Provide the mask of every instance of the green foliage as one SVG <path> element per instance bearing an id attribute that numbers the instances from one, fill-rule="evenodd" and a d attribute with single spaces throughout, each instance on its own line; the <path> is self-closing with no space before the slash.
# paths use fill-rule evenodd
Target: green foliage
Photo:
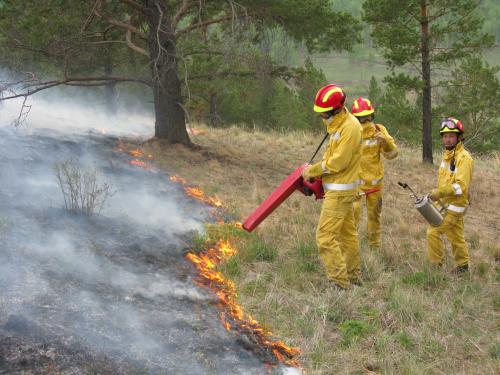
<path id="1" fill-rule="evenodd" d="M 500 358 L 500 342 L 496 342 L 492 344 L 489 349 L 489 353 L 491 357 L 496 359 Z"/>
<path id="2" fill-rule="evenodd" d="M 306 272 L 316 272 L 319 267 L 317 260 L 317 251 L 315 243 L 309 242 L 310 243 L 301 242 L 298 246 L 299 259 L 298 260 L 300 269 Z"/>
<path id="3" fill-rule="evenodd" d="M 446 286 L 448 281 L 448 277 L 443 273 L 429 269 L 425 271 L 418 271 L 412 274 L 404 276 L 402 279 L 402 282 L 407 285 L 418 286 L 428 290 L 430 289 L 434 289 Z"/>
<path id="4" fill-rule="evenodd" d="M 341 323 L 339 327 L 342 335 L 342 340 L 341 344 L 344 346 L 350 346 L 369 334 L 374 329 L 367 322 L 360 320 L 348 320 Z"/>
<path id="5" fill-rule="evenodd" d="M 245 243 L 245 245 L 241 251 L 241 257 L 245 262 L 250 263 L 257 261 L 273 262 L 277 257 L 278 253 L 277 248 L 273 245 L 265 242 L 259 238 L 255 236 Z"/>
<path id="6" fill-rule="evenodd" d="M 399 342 L 402 347 L 409 351 L 414 349 L 415 345 L 414 341 L 410 335 L 406 332 L 402 331 L 395 335 L 398 342 Z"/>
<path id="7" fill-rule="evenodd" d="M 453 71 L 449 89 L 447 90 L 437 111 L 442 118 L 452 116 L 459 119 L 464 123 L 465 131 L 466 147 L 478 152 L 486 152 L 500 149 L 500 109 L 498 105 L 500 101 L 500 84 L 497 74 L 500 70 L 499 66 L 491 67 L 478 56 L 474 56 L 463 61 L 461 65 Z"/>
<path id="8" fill-rule="evenodd" d="M 232 256 L 224 261 L 218 268 L 225 276 L 231 279 L 240 276 L 241 272 L 240 263 L 240 261 L 238 257 Z"/>
<path id="9" fill-rule="evenodd" d="M 392 71 L 392 75 L 386 78 L 388 89 L 384 99 L 384 110 L 380 114 L 383 119 L 385 114 L 395 116 L 394 122 L 407 121 L 406 115 L 418 108 L 422 112 L 422 116 L 414 116 L 412 121 L 413 129 L 422 119 L 423 127 L 424 158 L 432 160 L 432 144 L 428 144 L 435 133 L 431 129 L 432 117 L 432 90 L 442 93 L 450 86 L 446 72 L 451 70 L 456 63 L 480 53 L 483 48 L 491 46 L 495 40 L 492 36 L 482 32 L 483 20 L 478 9 L 478 2 L 471 0 L 459 0 L 455 1 L 443 0 L 428 1 L 410 0 L 402 3 L 398 0 L 366 0 L 363 6 L 363 19 L 372 26 L 372 37 L 376 46 L 380 48 L 384 58 Z"/>
<path id="10" fill-rule="evenodd" d="M 417 91 L 418 81 L 410 79 L 406 76 L 393 74 L 385 79 L 387 84 L 384 91 L 379 87 L 375 78 L 372 78 L 370 92 L 375 91 L 375 97 L 374 103 L 376 107 L 376 122 L 384 124 L 395 137 L 399 139 L 404 139 L 407 143 L 414 144 L 418 143 L 418 137 L 420 130 L 418 125 L 421 121 L 420 98 Z"/>

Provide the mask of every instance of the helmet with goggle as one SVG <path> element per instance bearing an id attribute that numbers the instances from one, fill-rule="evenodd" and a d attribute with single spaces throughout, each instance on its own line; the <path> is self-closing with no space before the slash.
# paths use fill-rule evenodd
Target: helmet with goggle
<path id="1" fill-rule="evenodd" d="M 452 117 L 449 117 L 441 122 L 440 130 L 440 134 L 447 133 L 458 133 L 462 135 L 464 134 L 464 128 L 462 122 Z"/>

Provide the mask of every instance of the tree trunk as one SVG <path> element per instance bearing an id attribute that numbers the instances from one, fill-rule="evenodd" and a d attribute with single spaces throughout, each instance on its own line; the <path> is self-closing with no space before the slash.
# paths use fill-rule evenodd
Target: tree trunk
<path id="1" fill-rule="evenodd" d="M 157 0 L 144 0 L 149 29 L 148 43 L 151 62 L 153 91 L 156 117 L 155 126 L 155 136 L 173 143 L 191 144 L 186 128 L 185 115 L 182 105 L 181 84 L 178 75 L 178 68 L 176 54 L 176 42 L 174 32 L 171 28 L 171 15 L 165 1 Z"/>
<path id="2" fill-rule="evenodd" d="M 210 95 L 210 125 L 213 127 L 217 127 L 220 123 L 220 116 L 218 115 L 217 106 L 217 93 L 215 92 L 211 92 Z"/>
<path id="3" fill-rule="evenodd" d="M 424 84 L 422 100 L 422 118 L 423 124 L 422 128 L 423 162 L 433 163 L 432 144 L 432 112 L 431 89 L 431 76 L 430 63 L 429 40 L 429 24 L 428 15 L 427 0 L 421 0 L 421 46 L 422 68 L 422 79 Z"/>

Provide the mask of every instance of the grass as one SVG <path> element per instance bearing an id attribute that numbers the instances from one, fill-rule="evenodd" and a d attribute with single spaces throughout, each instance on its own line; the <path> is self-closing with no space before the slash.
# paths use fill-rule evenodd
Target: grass
<path id="1" fill-rule="evenodd" d="M 422 165 L 419 150 L 403 146 L 401 157 L 386 164 L 386 182 L 384 197 L 382 246 L 380 251 L 371 251 L 363 240 L 366 222 L 363 218 L 360 228 L 363 286 L 344 292 L 333 290 L 326 280 L 324 269 L 319 261 L 314 236 L 322 202 L 294 193 L 250 235 L 230 225 L 208 225 L 204 234 L 194 239 L 195 246 L 203 246 L 220 238 L 232 238 L 240 252 L 220 266 L 220 270 L 236 283 L 240 302 L 246 311 L 270 329 L 280 339 L 301 349 L 300 361 L 308 374 L 494 374 L 500 372 L 500 339 L 498 322 L 500 313 L 500 247 L 498 239 L 500 196 L 496 188 L 500 179 L 500 164 L 498 154 L 476 159 L 473 182 L 472 203 L 465 218 L 465 234 L 470 247 L 471 274 L 459 277 L 450 274 L 453 264 L 448 245 L 446 262 L 443 269 L 428 268 L 426 252 L 426 225 L 414 209 L 409 194 L 397 185 L 397 181 L 405 181 L 420 192 L 427 192 L 435 185 L 437 166 Z M 228 216 L 241 221 L 292 171 L 311 155 L 321 137 L 301 132 L 269 133 L 242 130 L 238 128 L 214 129 L 198 126 L 201 133 L 192 139 L 201 148 L 194 150 L 153 140 L 142 145 L 145 152 L 154 155 L 156 165 L 167 172 L 180 175 L 191 183 L 214 192 L 228 208 Z M 441 159 L 437 152 L 436 163 Z"/>

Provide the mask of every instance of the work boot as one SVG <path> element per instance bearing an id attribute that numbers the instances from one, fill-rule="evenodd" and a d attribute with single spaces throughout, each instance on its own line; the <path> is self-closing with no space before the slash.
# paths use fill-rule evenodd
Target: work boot
<path id="1" fill-rule="evenodd" d="M 358 278 L 353 278 L 355 279 L 350 279 L 350 281 L 351 285 L 360 286 L 364 285 L 363 284 L 362 281 Z"/>
<path id="2" fill-rule="evenodd" d="M 464 265 L 455 267 L 451 272 L 451 273 L 455 275 L 459 275 L 470 272 L 469 271 L 469 268 L 468 264 L 466 264 Z"/>
<path id="3" fill-rule="evenodd" d="M 337 291 L 345 291 L 348 289 L 348 285 L 347 287 L 342 286 L 339 284 L 335 282 L 330 280 L 329 283 L 329 287 L 334 290 Z"/>

